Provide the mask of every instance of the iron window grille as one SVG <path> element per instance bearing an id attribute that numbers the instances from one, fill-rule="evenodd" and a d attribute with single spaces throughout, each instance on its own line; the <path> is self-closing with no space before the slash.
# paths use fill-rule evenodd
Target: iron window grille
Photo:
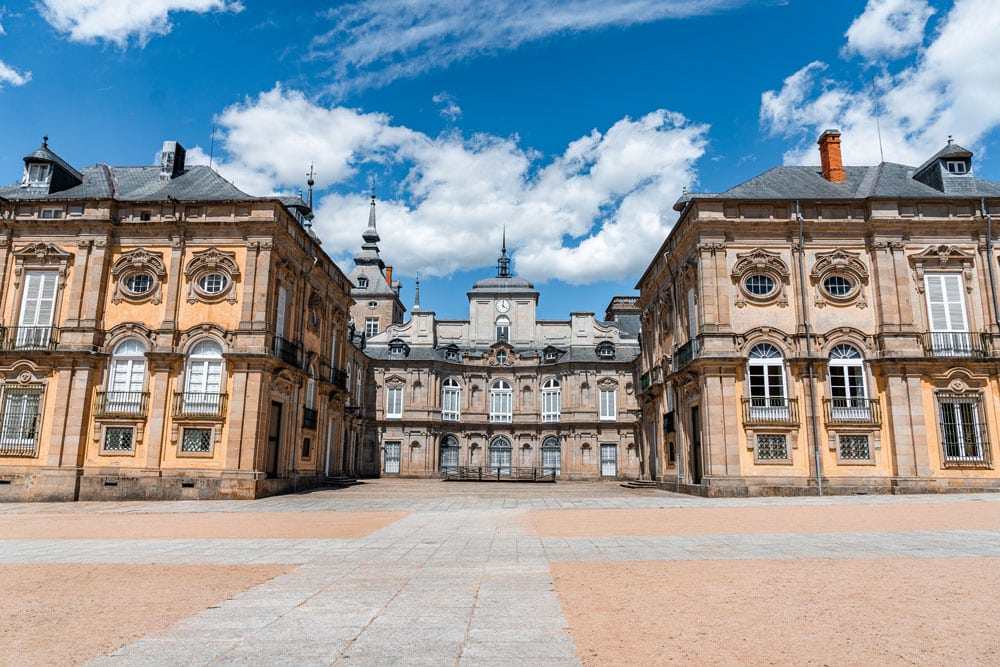
<path id="1" fill-rule="evenodd" d="M 184 428 L 182 437 L 181 452 L 190 453 L 210 453 L 212 448 L 212 429 L 208 428 Z"/>
<path id="2" fill-rule="evenodd" d="M 843 434 L 838 437 L 838 452 L 840 460 L 851 461 L 867 461 L 871 460 L 871 453 L 869 435 Z"/>
<path id="3" fill-rule="evenodd" d="M 945 467 L 990 467 L 988 435 L 984 415 L 982 396 L 981 392 L 939 392 L 937 396 L 938 400 L 943 458 Z"/>
<path id="4" fill-rule="evenodd" d="M 759 461 L 787 461 L 789 458 L 788 452 L 787 437 L 785 434 L 758 434 L 756 437 L 756 456 Z"/>
<path id="5" fill-rule="evenodd" d="M 134 448 L 134 436 L 135 430 L 131 427 L 109 427 L 105 429 L 104 450 L 114 452 L 131 452 Z"/>
<path id="6" fill-rule="evenodd" d="M 2 406 L 3 411 L 0 415 L 0 455 L 37 457 L 37 440 L 40 423 L 40 411 L 43 389 L 42 385 L 8 385 L 4 387 Z"/>

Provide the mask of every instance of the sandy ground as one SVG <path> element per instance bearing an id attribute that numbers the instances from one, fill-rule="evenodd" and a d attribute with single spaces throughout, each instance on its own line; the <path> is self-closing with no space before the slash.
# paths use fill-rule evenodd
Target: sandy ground
<path id="1" fill-rule="evenodd" d="M 710 534 L 757 534 L 913 530 L 1000 530 L 1000 503 L 958 502 L 889 505 L 820 505 L 706 508 L 564 510 L 538 510 L 526 515 L 525 522 L 542 537 L 591 537 L 695 535 Z"/>
<path id="2" fill-rule="evenodd" d="M 290 570 L 293 566 L 281 565 L 227 566 L 205 565 L 17 564 L 0 566 L 0 665 L 78 665 L 105 654 L 228 599 L 238 593 Z"/>
<path id="3" fill-rule="evenodd" d="M 139 513 L 117 514 L 62 514 L 0 515 L 0 535 L 5 539 L 31 540 L 36 539 L 319 539 L 341 538 L 354 539 L 366 536 L 406 516 L 404 512 L 229 512 L 225 513 Z"/>
<path id="4" fill-rule="evenodd" d="M 872 665 L 984 665 L 1000 663 L 1000 615 L 993 613 L 1000 584 L 1000 559 L 952 558 L 933 559 L 635 562 L 627 563 L 560 563 L 552 565 L 557 592 L 564 606 L 579 653 L 586 665 Z"/>

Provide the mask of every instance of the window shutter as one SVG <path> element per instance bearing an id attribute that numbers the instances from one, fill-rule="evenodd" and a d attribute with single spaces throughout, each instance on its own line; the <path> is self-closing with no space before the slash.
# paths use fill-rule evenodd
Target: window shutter
<path id="1" fill-rule="evenodd" d="M 285 322 L 287 302 L 287 290 L 283 287 L 279 287 L 276 313 L 275 328 L 275 335 L 281 338 L 285 338 Z"/>
<path id="2" fill-rule="evenodd" d="M 28 271 L 25 275 L 25 287 L 20 322 L 21 327 L 47 327 L 52 326 L 56 293 L 57 275 L 53 272 Z"/>
<path id="3" fill-rule="evenodd" d="M 948 331 L 963 332 L 968 331 L 966 319 L 964 298 L 962 292 L 962 276 L 955 274 L 925 275 L 929 322 L 931 331 Z"/>

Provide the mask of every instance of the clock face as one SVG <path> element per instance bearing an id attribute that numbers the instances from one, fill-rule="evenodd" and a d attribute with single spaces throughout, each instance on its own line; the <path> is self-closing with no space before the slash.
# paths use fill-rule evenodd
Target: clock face
<path id="1" fill-rule="evenodd" d="M 502 299 L 496 302 L 496 308 L 498 312 L 504 313 L 508 311 L 510 307 L 510 303 L 507 299 Z"/>

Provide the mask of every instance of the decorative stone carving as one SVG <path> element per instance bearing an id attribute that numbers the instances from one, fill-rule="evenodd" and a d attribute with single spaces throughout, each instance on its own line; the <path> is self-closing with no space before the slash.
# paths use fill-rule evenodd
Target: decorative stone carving
<path id="1" fill-rule="evenodd" d="M 235 283 L 240 276 L 234 253 L 226 252 L 213 248 L 194 254 L 187 264 L 184 274 L 189 283 L 187 301 L 193 303 L 200 301 L 214 302 L 225 301 L 233 304 L 237 301 Z"/>
<path id="2" fill-rule="evenodd" d="M 736 292 L 735 305 L 740 308 L 745 307 L 748 302 L 757 305 L 769 305 L 774 304 L 780 307 L 787 307 L 788 301 L 785 289 L 789 281 L 790 273 L 789 268 L 779 254 L 760 248 L 744 253 L 737 254 L 737 261 L 731 274 L 732 279 L 737 288 Z M 773 289 L 766 293 L 756 293 L 747 288 L 747 280 L 753 276 L 760 276 L 773 281 Z"/>
<path id="3" fill-rule="evenodd" d="M 939 245 L 928 247 L 924 250 L 909 257 L 913 272 L 914 284 L 918 292 L 923 293 L 925 289 L 924 275 L 926 271 L 949 271 L 956 272 L 960 270 L 963 274 L 966 291 L 971 293 L 974 285 L 974 268 L 975 253 L 963 250 L 955 245 Z"/>
<path id="4" fill-rule="evenodd" d="M 111 272 L 115 282 L 111 301 L 116 304 L 123 302 L 139 303 L 149 301 L 154 304 L 159 304 L 162 299 L 162 285 L 166 275 L 165 265 L 161 253 L 151 253 L 141 247 L 123 254 L 113 265 Z"/>
<path id="5" fill-rule="evenodd" d="M 868 267 L 860 259 L 860 254 L 848 252 L 839 248 L 830 252 L 818 253 L 810 277 L 813 286 L 816 290 L 815 306 L 823 307 L 829 303 L 836 305 L 845 305 L 853 303 L 859 308 L 867 307 L 863 288 L 867 286 L 869 279 Z"/>

